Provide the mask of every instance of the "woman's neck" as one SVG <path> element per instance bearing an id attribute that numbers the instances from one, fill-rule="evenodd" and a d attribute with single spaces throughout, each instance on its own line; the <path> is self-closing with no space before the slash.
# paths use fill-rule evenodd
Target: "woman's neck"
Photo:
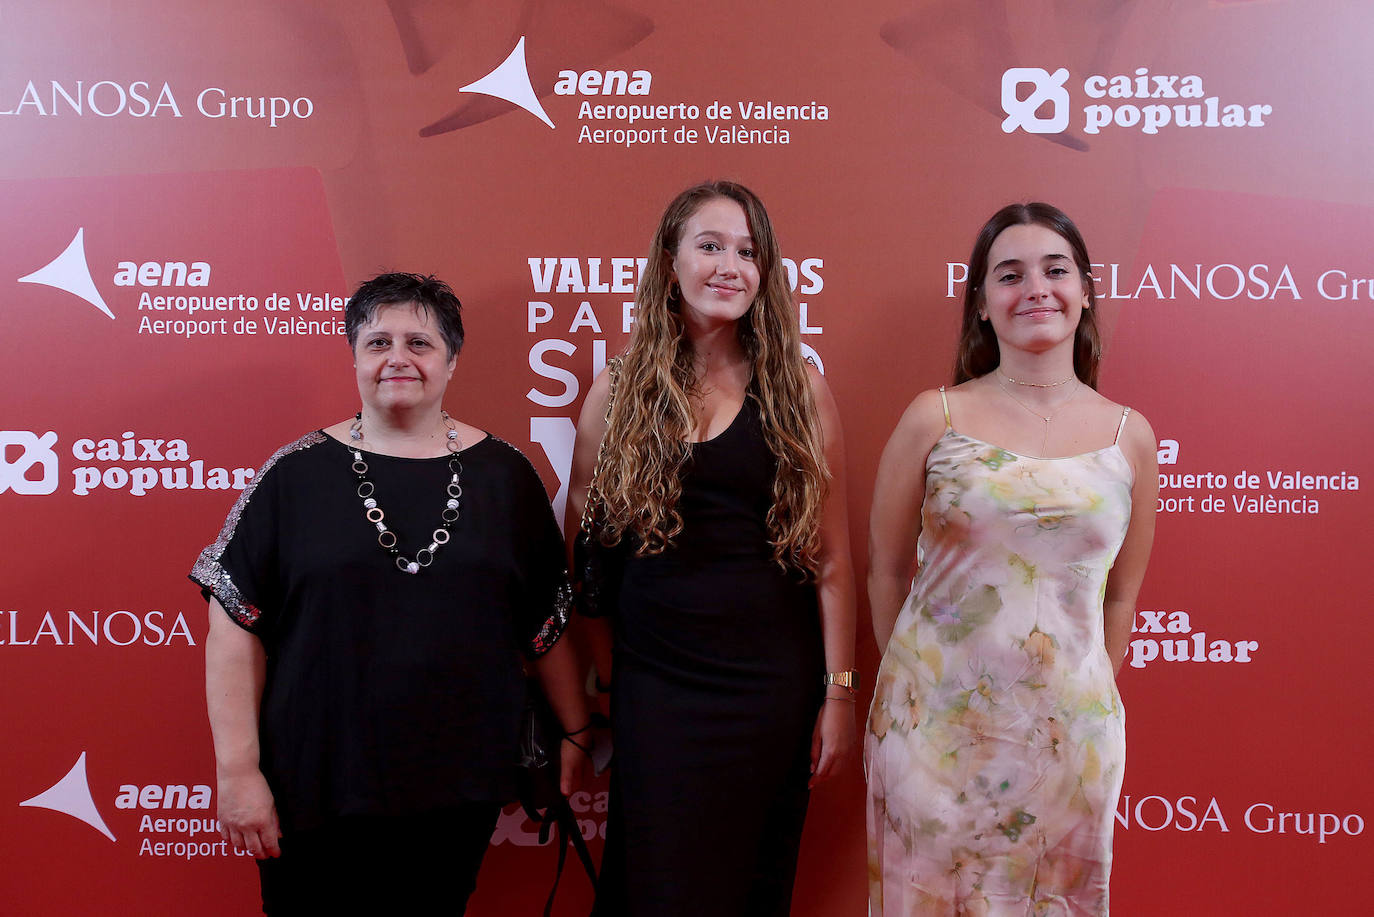
<path id="1" fill-rule="evenodd" d="M 361 427 L 363 438 L 359 445 L 368 451 L 404 458 L 426 458 L 448 454 L 447 439 L 448 427 L 438 407 L 398 412 L 381 411 L 364 409 Z"/>
<path id="2" fill-rule="evenodd" d="M 1073 378 L 1075 374 L 1074 363 L 1073 340 L 1065 341 L 1066 346 L 1057 346 L 1044 352 L 1032 352 L 1004 347 L 1000 349 L 999 364 L 996 370 L 1004 376 L 1032 386 L 1049 385 Z"/>
<path id="3" fill-rule="evenodd" d="M 1006 350 L 1002 352 L 999 364 L 991 374 L 1002 388 L 1012 391 L 1022 401 L 1041 406 L 1057 404 L 1078 387 L 1071 349 L 1058 348 L 1042 353 L 1028 353 L 1024 351 Z"/>
<path id="4" fill-rule="evenodd" d="M 689 327 L 687 335 L 691 344 L 694 370 L 698 380 L 724 373 L 735 373 L 741 365 L 747 362 L 747 356 L 739 340 L 737 326 L 732 323 L 714 327 L 708 330 L 694 330 Z"/>

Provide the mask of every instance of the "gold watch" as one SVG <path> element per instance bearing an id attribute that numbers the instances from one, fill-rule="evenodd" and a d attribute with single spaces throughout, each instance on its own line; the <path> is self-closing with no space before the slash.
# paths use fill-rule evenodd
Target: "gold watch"
<path id="1" fill-rule="evenodd" d="M 838 672 L 830 672 L 825 674 L 823 682 L 826 687 L 833 685 L 844 687 L 852 691 L 857 689 L 859 685 L 859 674 L 856 669 Z"/>

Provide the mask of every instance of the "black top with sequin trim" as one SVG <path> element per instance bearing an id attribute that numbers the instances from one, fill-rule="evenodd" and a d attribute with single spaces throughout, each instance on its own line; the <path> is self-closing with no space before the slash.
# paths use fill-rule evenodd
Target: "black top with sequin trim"
<path id="1" fill-rule="evenodd" d="M 261 760 L 285 828 L 306 828 L 340 814 L 413 814 L 473 801 L 507 801 L 514 798 L 513 766 L 524 687 L 520 656 L 537 656 L 555 643 L 567 621 L 569 599 L 563 543 L 540 478 L 521 452 L 491 436 L 461 452 L 463 494 L 451 541 L 435 552 L 433 564 L 413 575 L 401 571 L 377 540 L 377 529 L 364 516 L 349 448 L 318 431 L 278 451 L 243 492 L 215 542 L 203 551 L 189 576 L 240 625 L 261 639 L 267 654 L 267 679 L 260 710 Z M 401 552 L 412 558 L 440 523 L 450 473 L 448 459 L 404 459 L 370 453 L 365 456 L 388 527 L 398 534 Z"/>

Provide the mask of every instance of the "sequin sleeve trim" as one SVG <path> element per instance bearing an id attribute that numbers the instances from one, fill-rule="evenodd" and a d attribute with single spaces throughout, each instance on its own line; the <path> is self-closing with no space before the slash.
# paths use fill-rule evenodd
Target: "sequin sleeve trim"
<path id="1" fill-rule="evenodd" d="M 215 541 L 202 550 L 189 575 L 191 579 L 216 598 L 232 620 L 246 629 L 253 630 L 261 616 L 261 610 L 244 599 L 229 573 L 222 565 L 221 559 L 235 532 L 244 510 L 255 493 L 258 484 L 269 470 L 281 459 L 290 454 L 323 443 L 327 437 L 322 431 L 315 431 L 277 450 L 255 474 L 237 499 Z"/>
<path id="2" fill-rule="evenodd" d="M 548 652 L 560 639 L 570 620 L 573 594 L 569 574 L 565 566 L 560 572 L 556 589 L 552 598 L 552 610 L 528 644 L 527 651 L 532 658 L 537 658 Z M 522 450 L 497 436 L 488 434 L 494 443 L 504 446 L 516 455 L 537 479 L 539 474 Z"/>
<path id="3" fill-rule="evenodd" d="M 530 642 L 529 651 L 531 656 L 536 658 L 548 652 L 560 639 L 569 622 L 572 599 L 572 591 L 565 572 L 563 581 L 557 588 L 554 601 L 554 611 L 544 622 L 539 631 Z"/>

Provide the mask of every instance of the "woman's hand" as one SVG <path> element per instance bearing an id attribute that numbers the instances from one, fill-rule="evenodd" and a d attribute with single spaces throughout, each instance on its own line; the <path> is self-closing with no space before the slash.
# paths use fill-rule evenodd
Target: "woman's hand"
<path id="1" fill-rule="evenodd" d="M 816 584 L 826 672 L 843 672 L 855 670 L 855 587 L 849 540 L 845 462 L 842 431 L 835 401 L 824 379 L 813 365 L 807 364 L 807 371 L 812 387 L 824 440 L 826 463 L 830 474 L 829 491 L 822 514 L 820 530 L 821 546 Z M 846 767 L 856 747 L 855 708 L 850 691 L 844 696 L 826 700 L 821 704 L 812 738 L 810 788 L 833 777 Z M 827 694 L 846 689 L 827 686 Z"/>
<path id="2" fill-rule="evenodd" d="M 260 770 L 253 770 L 237 776 L 221 775 L 218 780 L 218 815 L 221 836 L 236 848 L 245 850 L 258 859 L 280 856 L 279 838 L 280 834 L 278 818 L 270 788 Z"/>
<path id="3" fill-rule="evenodd" d="M 566 631 L 562 637 L 548 652 L 534 661 L 534 670 L 542 685 L 546 696 L 564 732 L 559 742 L 560 776 L 560 791 L 565 797 L 583 783 L 586 763 L 590 760 L 593 740 L 593 730 L 582 678 L 582 670 Z"/>
<path id="4" fill-rule="evenodd" d="M 206 640 L 206 697 L 216 756 L 218 816 L 222 838 L 259 859 L 281 856 L 279 846 L 280 828 L 273 797 L 259 764 L 258 715 L 265 680 L 266 654 L 259 639 L 233 623 L 219 602 L 212 598 L 208 604 L 209 630 Z"/>
<path id="5" fill-rule="evenodd" d="M 564 736 L 560 743 L 560 792 L 565 797 L 569 796 L 586 782 L 586 770 L 591 761 L 591 752 L 593 736 L 593 729 L 589 728 L 575 736 Z"/>
<path id="6" fill-rule="evenodd" d="M 811 752 L 811 776 L 807 788 L 813 788 L 820 783 L 837 775 L 848 766 L 856 748 L 855 704 L 846 699 L 836 699 L 823 701 L 813 732 Z"/>

